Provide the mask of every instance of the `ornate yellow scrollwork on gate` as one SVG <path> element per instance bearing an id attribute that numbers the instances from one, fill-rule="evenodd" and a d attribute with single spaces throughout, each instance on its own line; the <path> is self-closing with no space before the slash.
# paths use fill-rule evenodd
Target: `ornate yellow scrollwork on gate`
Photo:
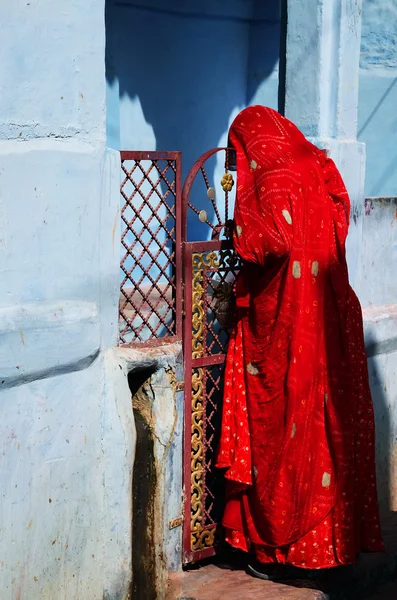
<path id="1" fill-rule="evenodd" d="M 207 253 L 194 253 L 192 256 L 192 358 L 198 358 L 202 357 L 204 352 L 203 341 L 205 321 L 204 306 L 204 289 L 203 285 L 204 273 L 206 269 L 214 269 L 219 267 L 219 262 L 217 252 L 211 252 Z"/>
<path id="2" fill-rule="evenodd" d="M 191 551 L 200 550 L 214 545 L 216 526 L 204 529 L 203 525 L 204 511 L 203 500 L 204 452 L 203 429 L 204 407 L 203 401 L 204 393 L 204 368 L 193 368 L 192 377 L 192 418 L 191 441 Z M 203 284 L 205 270 L 220 267 L 217 252 L 203 253 L 193 253 L 192 259 L 192 358 L 201 358 L 204 354 L 205 317 L 204 306 L 204 298 L 205 290 Z"/>

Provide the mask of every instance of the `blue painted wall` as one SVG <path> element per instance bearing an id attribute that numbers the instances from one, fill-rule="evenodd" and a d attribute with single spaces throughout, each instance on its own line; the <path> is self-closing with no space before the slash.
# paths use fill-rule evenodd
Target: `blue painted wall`
<path id="1" fill-rule="evenodd" d="M 182 2 L 175 9 L 175 3 L 146 0 L 142 2 L 107 0 L 107 13 L 108 144 L 112 147 L 126 149 L 176 149 L 185 151 L 185 163 L 190 165 L 195 157 L 209 148 L 218 144 L 228 127 L 231 117 L 248 103 L 261 101 L 277 108 L 280 11 L 279 2 L 269 3 L 261 1 L 223 0 L 197 2 L 192 9 L 190 4 Z M 270 76 L 273 82 L 267 86 L 263 85 Z"/>
<path id="2" fill-rule="evenodd" d="M 200 0 L 193 5 L 185 0 L 174 4 L 171 0 L 143 0 L 139 3 L 132 0 L 107 0 L 106 14 L 107 132 L 108 146 L 119 149 L 150 150 L 182 150 L 184 177 L 197 158 L 208 149 L 226 145 L 228 129 L 235 115 L 248 104 L 261 103 L 278 108 L 278 72 L 280 41 L 280 0 L 270 3 L 263 0 Z M 207 169 L 211 182 L 220 182 L 223 170 L 222 158 L 211 160 Z M 204 193 L 197 191 L 193 201 L 199 209 L 206 208 L 211 221 L 215 215 Z M 192 239 L 200 239 L 206 234 L 195 216 L 191 213 L 189 224 Z"/>
<path id="3" fill-rule="evenodd" d="M 280 48 L 282 32 L 281 15 L 281 0 L 276 0 L 269 2 L 262 0 L 256 0 L 253 5 L 249 34 L 249 59 L 247 67 L 247 92 L 246 105 L 260 104 L 269 106 L 282 111 L 284 105 L 283 88 L 283 81 L 281 76 L 281 87 L 279 91 L 280 55 Z"/>
<path id="4" fill-rule="evenodd" d="M 117 342 L 119 251 L 119 154 L 106 149 L 106 132 L 110 147 L 183 150 L 186 170 L 205 149 L 225 143 L 227 127 L 236 112 L 253 101 L 277 107 L 280 23 L 278 3 L 256 0 L 180 0 L 177 7 L 163 0 L 106 0 L 107 86 L 105 86 L 105 43 L 104 0 L 73 0 L 58 11 L 51 0 L 31 0 L 25 3 L 5 1 L 0 22 L 2 45 L 0 67 L 0 401 L 0 511 L 1 515 L 0 600 L 38 600 L 64 597 L 70 600 L 110 600 L 127 596 L 131 575 L 131 480 L 135 435 L 127 373 L 132 363 L 144 360 L 112 348 Z M 364 221 L 361 258 L 354 245 L 353 258 L 363 262 L 361 295 L 367 307 L 366 330 L 372 351 L 370 364 L 381 443 L 380 462 L 381 499 L 397 511 L 397 488 L 390 488 L 397 475 L 397 404 L 395 354 L 397 311 L 395 305 L 396 290 L 390 273 L 383 278 L 384 266 L 396 252 L 395 202 L 375 202 Z M 368 144 L 367 194 L 396 194 L 395 114 L 397 65 L 393 35 L 397 28 L 395 2 L 364 0 L 360 102 L 360 136 Z M 334 155 L 346 175 L 352 194 L 361 198 L 362 147 L 344 138 L 335 142 Z M 295 28 L 309 41 L 318 35 L 318 25 L 310 16 L 318 1 L 290 0 L 296 9 L 295 26 L 305 3 L 307 28 Z M 290 101 L 304 116 L 306 83 L 314 72 L 304 60 Z M 166 529 L 179 504 L 168 503 L 162 526 Z M 178 473 L 170 486 L 161 483 L 174 499 L 181 485 Z M 325 67 L 316 81 L 321 87 L 331 76 Z M 210 173 L 218 181 L 223 166 L 215 163 Z M 176 548 L 179 537 L 175 529 L 166 540 Z M 178 567 L 178 556 L 169 548 L 169 559 Z M 307 45 L 291 44 L 291 57 L 299 45 L 303 54 Z M 169 419 L 174 406 L 158 411 Z M 176 464 L 180 445 L 172 455 Z M 343 53 L 345 70 L 350 64 Z"/>
<path id="5" fill-rule="evenodd" d="M 359 139 L 366 143 L 367 157 L 365 192 L 367 196 L 397 195 L 397 149 L 396 145 L 397 121 L 397 8 L 395 0 L 363 0 L 361 56 L 360 68 L 359 117 Z"/>
<path id="6" fill-rule="evenodd" d="M 59 598 L 97 600 L 126 597 L 131 574 L 131 472 L 134 450 L 134 429 L 129 388 L 111 347 L 117 343 L 118 291 L 119 155 L 106 149 L 105 110 L 105 69 L 104 0 L 74 0 L 61 7 L 48 0 L 2 3 L 0 25 L 1 48 L 0 77 L 0 509 L 0 596 L 2 600 L 37 600 Z"/>

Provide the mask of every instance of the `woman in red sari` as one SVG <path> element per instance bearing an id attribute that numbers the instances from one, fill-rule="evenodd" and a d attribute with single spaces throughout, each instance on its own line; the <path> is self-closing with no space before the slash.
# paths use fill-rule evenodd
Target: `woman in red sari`
<path id="1" fill-rule="evenodd" d="M 236 149 L 237 169 L 234 245 L 244 264 L 236 285 L 237 322 L 232 334 L 227 356 L 222 431 L 217 466 L 226 469 L 227 498 L 223 521 L 227 541 L 234 547 L 254 554 L 258 562 L 267 565 L 266 571 L 252 567 L 253 574 L 266 577 L 270 564 L 291 565 L 306 569 L 330 568 L 354 562 L 360 551 L 382 551 L 383 545 L 380 530 L 375 471 L 374 418 L 368 379 L 361 309 L 358 299 L 349 285 L 345 249 L 350 213 L 349 198 L 341 177 L 332 160 L 308 141 L 295 125 L 269 108 L 254 106 L 241 112 L 230 129 L 230 143 Z"/>

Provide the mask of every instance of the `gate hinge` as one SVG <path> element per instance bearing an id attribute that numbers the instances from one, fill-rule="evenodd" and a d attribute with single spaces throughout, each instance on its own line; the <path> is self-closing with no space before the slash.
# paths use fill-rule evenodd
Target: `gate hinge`
<path id="1" fill-rule="evenodd" d="M 183 391 L 184 389 L 184 381 L 180 381 L 176 383 L 176 391 Z"/>
<path id="2" fill-rule="evenodd" d="M 183 523 L 183 517 L 182 515 L 178 517 L 169 521 L 169 530 L 174 529 L 181 526 Z"/>

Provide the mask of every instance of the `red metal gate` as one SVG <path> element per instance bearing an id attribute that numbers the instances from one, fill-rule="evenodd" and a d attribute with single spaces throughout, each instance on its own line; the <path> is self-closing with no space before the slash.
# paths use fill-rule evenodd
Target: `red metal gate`
<path id="1" fill-rule="evenodd" d="M 121 197 L 121 251 L 120 266 L 121 270 L 119 316 L 119 345 L 138 346 L 148 346 L 180 341 L 182 332 L 182 281 L 181 226 L 181 152 L 139 151 L 121 151 L 121 165 L 122 177 L 120 189 Z"/>
<path id="2" fill-rule="evenodd" d="M 184 479 L 185 509 L 184 514 L 184 563 L 188 564 L 215 554 L 222 541 L 221 521 L 223 505 L 223 477 L 214 467 L 221 417 L 223 372 L 232 312 L 234 280 L 239 268 L 239 261 L 233 250 L 231 236 L 233 223 L 229 219 L 229 195 L 234 185 L 233 177 L 229 170 L 231 151 L 224 149 L 215 149 L 206 153 L 195 163 L 186 179 L 182 195 L 182 233 L 184 265 L 184 328 L 183 332 L 185 380 Z M 216 201 L 216 189 L 210 183 L 208 166 L 211 161 L 220 157 L 220 151 L 225 155 L 225 169 L 221 182 L 218 197 L 222 197 L 222 202 Z M 188 235 L 193 226 L 195 236 Z"/>

